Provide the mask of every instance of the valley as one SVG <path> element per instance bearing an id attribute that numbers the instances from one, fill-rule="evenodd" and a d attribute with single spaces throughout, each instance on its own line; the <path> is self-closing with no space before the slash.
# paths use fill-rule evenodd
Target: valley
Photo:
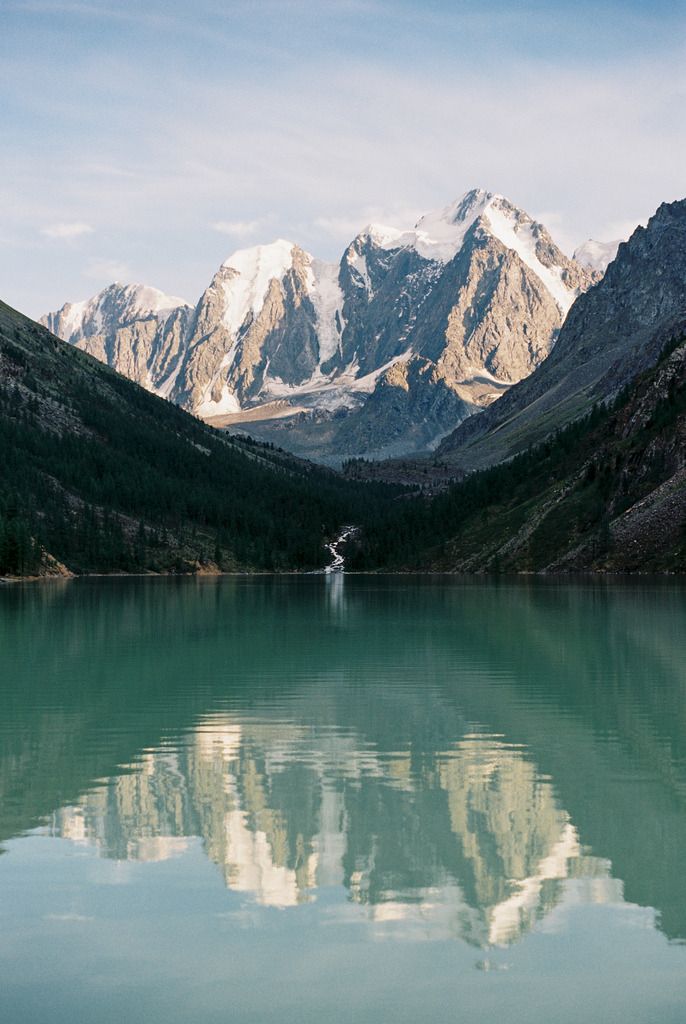
<path id="1" fill-rule="evenodd" d="M 686 200 L 661 206 L 645 228 L 638 228 L 595 284 L 571 266 L 541 262 L 533 286 L 527 263 L 558 253 L 541 228 L 500 198 L 475 191 L 444 214 L 406 234 L 371 231 L 349 249 L 344 261 L 351 286 L 366 288 L 365 310 L 381 310 L 376 297 L 414 280 L 412 330 L 401 337 L 386 324 L 365 347 L 352 350 L 355 318 L 351 304 L 336 305 L 340 335 L 323 329 L 303 288 L 308 285 L 332 313 L 333 275 L 287 244 L 241 257 L 225 267 L 193 317 L 214 324 L 203 342 L 186 347 L 179 332 L 191 309 L 133 286 L 47 320 L 53 328 L 81 324 L 66 343 L 7 307 L 0 309 L 0 428 L 3 432 L 0 519 L 0 573 L 9 576 L 118 572 L 175 573 L 352 571 L 477 572 L 680 572 L 686 567 L 685 419 L 686 357 Z M 521 288 L 546 289 L 558 319 L 537 359 L 512 369 L 523 321 L 511 321 L 519 300 L 505 289 L 503 274 L 516 274 Z M 141 387 L 92 356 L 102 342 L 137 360 L 158 331 L 178 342 L 173 386 Z M 215 356 L 246 404 L 226 400 L 223 415 L 193 416 L 179 406 L 207 394 L 193 374 Z M 465 289 L 480 295 L 487 284 L 459 274 L 483 258 L 492 267 L 487 302 L 463 308 L 459 322 L 472 322 L 469 335 L 452 330 Z M 209 319 L 209 302 L 234 317 L 232 332 Z M 287 357 L 298 382 L 287 386 L 271 367 Z M 345 453 L 381 444 L 390 460 Z M 514 249 L 505 251 L 490 229 L 505 237 L 510 224 Z M 429 427 L 437 446 L 432 454 L 420 455 Z M 254 334 L 271 309 L 273 334 Z M 511 310 L 499 335 L 497 310 Z M 343 474 L 321 465 L 321 461 L 343 465 Z M 284 287 L 296 303 L 287 312 Z M 169 351 L 157 350 L 167 370 Z"/>

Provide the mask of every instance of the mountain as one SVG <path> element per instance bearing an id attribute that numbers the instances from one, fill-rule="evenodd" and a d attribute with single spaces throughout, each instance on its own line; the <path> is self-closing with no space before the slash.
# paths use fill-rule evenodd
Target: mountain
<path id="1" fill-rule="evenodd" d="M 632 379 L 612 402 L 594 406 L 590 412 L 507 462 L 476 472 L 430 500 L 404 501 L 390 505 L 355 538 L 356 551 L 348 554 L 347 566 L 360 570 L 373 569 L 466 572 L 563 572 L 583 570 L 619 572 L 686 572 L 686 332 L 678 330 L 663 348 L 655 365 Z"/>
<path id="2" fill-rule="evenodd" d="M 41 321 L 53 334 L 70 342 L 148 389 L 165 397 L 173 383 L 173 369 L 179 359 L 189 320 L 190 308 L 182 299 L 168 296 L 154 288 L 136 285 L 122 285 L 115 283 L 87 301 L 66 304 L 62 309 L 45 317 Z"/>
<path id="3" fill-rule="evenodd" d="M 327 559 L 324 545 L 345 523 L 359 526 L 344 550 L 347 568 L 460 571 L 686 571 L 686 317 L 663 319 L 670 306 L 664 295 L 654 294 L 653 328 L 647 311 L 641 355 L 648 365 L 636 378 L 620 360 L 613 360 L 609 380 L 627 380 L 617 395 L 504 463 L 478 472 L 427 500 L 421 487 L 416 494 L 348 480 L 261 443 L 228 436 L 153 395 L 0 303 L 0 573 L 16 575 L 97 572 L 189 572 L 299 570 L 320 567 Z M 593 320 L 579 343 L 593 361 Z M 623 298 L 615 307 L 616 321 L 630 315 Z M 620 327 L 608 319 L 604 334 L 611 339 Z M 634 368 L 642 363 L 633 351 Z"/>
<path id="4" fill-rule="evenodd" d="M 460 426 L 440 444 L 437 455 L 455 471 L 474 470 L 509 458 L 590 410 L 594 403 L 604 402 L 616 395 L 633 377 L 654 364 L 664 346 L 686 323 L 686 200 L 661 205 L 646 227 L 638 227 L 627 242 L 620 244 L 616 259 L 611 263 L 601 281 L 577 299 L 567 317 L 551 354 L 529 378 L 520 382 L 480 416 Z"/>
<path id="5" fill-rule="evenodd" d="M 375 491 L 358 486 L 356 490 L 328 470 L 310 465 L 257 442 L 243 441 L 218 432 L 167 401 L 156 397 L 0 302 L 0 573 L 13 575 L 97 572 L 214 572 L 221 570 L 315 569 L 330 561 L 325 544 L 345 522 L 356 522 L 375 505 Z M 107 300 L 136 315 L 136 303 L 146 303 L 146 319 L 133 320 L 140 343 L 142 322 L 182 316 L 184 307 L 166 307 L 156 295 L 111 293 Z M 87 311 L 96 323 L 103 302 Z"/>
<path id="6" fill-rule="evenodd" d="M 432 448 L 454 425 L 485 406 L 538 366 L 551 350 L 564 317 L 576 297 L 598 279 L 598 273 L 564 256 L 544 227 L 502 197 L 477 188 L 444 209 L 424 217 L 409 232 L 371 224 L 349 244 L 339 264 L 323 263 L 285 239 L 237 252 L 220 267 L 194 309 L 149 288 L 114 285 L 87 302 L 66 306 L 41 321 L 65 340 L 84 349 L 148 388 L 219 426 L 241 429 L 313 458 L 335 461 L 350 455 L 389 455 Z"/>

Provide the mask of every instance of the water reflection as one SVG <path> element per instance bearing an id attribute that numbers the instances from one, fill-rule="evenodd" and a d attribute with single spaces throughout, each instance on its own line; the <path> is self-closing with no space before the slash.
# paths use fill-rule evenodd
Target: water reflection
<path id="1" fill-rule="evenodd" d="M 598 902 L 621 899 L 621 886 L 611 877 L 609 861 L 584 854 L 576 828 L 523 750 L 490 735 L 470 734 L 449 749 L 432 752 L 417 771 L 409 750 L 386 755 L 356 747 L 352 736 L 329 732 L 324 738 L 289 721 L 270 723 L 220 714 L 206 717 L 176 751 L 156 750 L 53 815 L 50 834 L 97 845 L 104 857 L 157 862 L 185 852 L 185 839 L 198 835 L 229 889 L 250 894 L 261 905 L 285 908 L 316 898 L 318 887 L 344 885 L 352 902 L 366 909 L 374 922 L 418 921 L 427 929 L 451 933 L 479 946 L 511 944 L 562 901 L 566 879 L 584 880 L 585 897 Z"/>
<path id="2" fill-rule="evenodd" d="M 5 600 L 0 617 L 0 668 L 4 668 L 6 712 L 0 731 L 1 836 L 8 837 L 47 823 L 48 834 L 96 847 L 104 858 L 156 863 L 185 855 L 196 836 L 229 889 L 264 907 L 289 908 L 319 901 L 326 889 L 346 892 L 349 909 L 380 933 L 457 937 L 477 947 L 508 946 L 547 921 L 564 904 L 633 901 L 658 910 L 657 925 L 672 939 L 686 935 L 686 903 L 681 858 L 686 838 L 684 747 L 684 593 L 677 588 L 612 588 L 383 583 L 330 577 L 323 581 L 94 586 L 16 593 Z"/>

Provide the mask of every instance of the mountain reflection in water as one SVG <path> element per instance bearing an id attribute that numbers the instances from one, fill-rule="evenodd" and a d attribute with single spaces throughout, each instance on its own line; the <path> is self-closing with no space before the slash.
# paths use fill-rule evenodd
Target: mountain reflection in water
<path id="1" fill-rule="evenodd" d="M 96 847 L 104 858 L 157 863 L 183 854 L 198 840 L 229 888 L 266 907 L 290 908 L 319 899 L 324 890 L 345 888 L 350 907 L 381 935 L 411 930 L 429 937 L 458 937 L 478 947 L 511 945 L 565 904 L 634 902 L 656 910 L 655 924 L 670 938 L 686 937 L 686 887 L 681 867 L 686 838 L 684 590 L 677 586 L 368 580 L 336 579 L 81 582 L 54 588 L 22 588 L 0 594 L 0 663 L 6 704 L 0 736 L 0 840 L 41 827 L 47 834 Z"/>
<path id="2" fill-rule="evenodd" d="M 598 901 L 621 899 L 621 885 L 610 876 L 610 862 L 583 854 L 576 828 L 556 800 L 551 782 L 540 779 L 522 750 L 489 735 L 471 734 L 456 741 L 452 749 L 431 752 L 415 767 L 410 749 L 384 754 L 357 746 L 352 735 L 335 731 L 320 735 L 291 721 L 237 720 L 225 714 L 208 715 L 184 740 L 178 751 L 154 750 L 71 805 L 54 812 L 50 834 L 97 845 L 103 856 L 156 862 L 184 852 L 186 838 L 200 836 L 208 857 L 218 866 L 229 889 L 250 894 L 262 905 L 287 908 L 315 898 L 319 887 L 345 885 L 353 902 L 365 908 L 374 922 L 409 920 L 441 933 L 452 933 L 480 946 L 512 943 L 562 900 L 565 879 L 578 879 L 577 896 Z"/>

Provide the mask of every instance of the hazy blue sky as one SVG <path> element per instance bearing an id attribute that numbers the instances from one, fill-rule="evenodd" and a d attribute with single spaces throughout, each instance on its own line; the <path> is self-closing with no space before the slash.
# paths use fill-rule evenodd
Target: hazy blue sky
<path id="1" fill-rule="evenodd" d="M 356 231 L 372 219 L 403 226 L 476 185 L 503 193 L 543 221 L 568 251 L 589 236 L 605 240 L 625 234 L 661 202 L 686 196 L 686 0 L 617 3 L 406 0 L 234 0 L 0 0 L 0 297 L 33 315 L 89 295 L 114 279 L 142 281 L 194 301 L 221 261 L 236 248 L 286 236 L 318 255 L 335 259 Z"/>

